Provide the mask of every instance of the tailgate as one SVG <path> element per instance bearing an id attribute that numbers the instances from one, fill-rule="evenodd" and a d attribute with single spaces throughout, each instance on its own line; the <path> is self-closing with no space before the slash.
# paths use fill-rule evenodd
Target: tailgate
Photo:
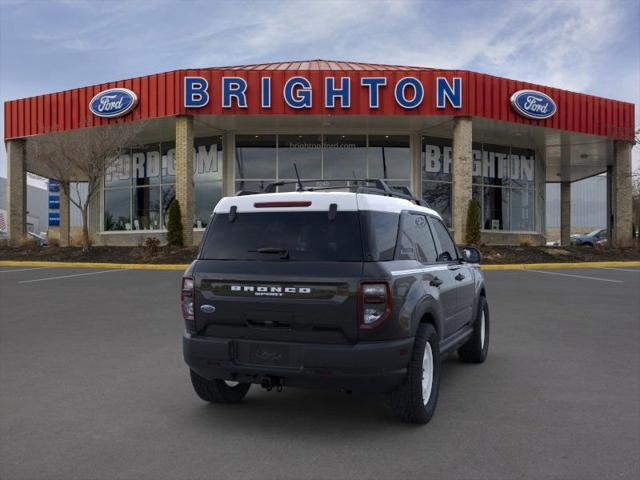
<path id="1" fill-rule="evenodd" d="M 203 335 L 224 338 L 340 344 L 357 342 L 357 286 L 362 274 L 362 262 L 304 262 L 199 260 L 194 274 L 196 286 L 195 307 L 195 319 L 197 332 Z"/>

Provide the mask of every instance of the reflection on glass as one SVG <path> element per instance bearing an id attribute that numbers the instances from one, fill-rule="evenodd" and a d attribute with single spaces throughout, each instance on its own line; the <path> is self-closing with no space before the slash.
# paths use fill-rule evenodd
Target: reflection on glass
<path id="1" fill-rule="evenodd" d="M 483 161 L 483 145 L 480 143 L 475 143 L 475 141 L 472 145 L 472 160 L 473 158 L 472 171 L 473 183 L 482 184 L 482 175 L 483 167 L 482 169 Z"/>
<path id="2" fill-rule="evenodd" d="M 530 149 L 512 148 L 510 156 L 510 171 L 511 187 L 517 187 L 534 188 L 535 156 L 535 151 Z"/>
<path id="3" fill-rule="evenodd" d="M 131 157 L 130 150 L 127 150 L 118 156 L 107 168 L 105 174 L 105 187 L 116 187 L 129 186 L 131 183 Z"/>
<path id="4" fill-rule="evenodd" d="M 445 224 L 449 227 L 451 227 L 451 223 L 452 187 L 450 183 L 438 182 L 422 182 L 423 194 L 423 198 L 427 203 L 429 207 L 437 211 L 442 217 Z"/>
<path id="5" fill-rule="evenodd" d="M 140 147 L 133 148 L 131 153 L 132 169 L 133 186 L 157 185 L 160 183 L 161 173 L 161 152 L 159 144 L 151 144 Z"/>
<path id="6" fill-rule="evenodd" d="M 516 231 L 533 231 L 535 227 L 534 216 L 534 206 L 535 200 L 534 195 L 534 191 L 530 190 L 516 189 L 512 189 L 510 199 L 510 229 Z"/>
<path id="7" fill-rule="evenodd" d="M 431 137 L 422 137 L 422 174 L 424 180 L 451 181 L 452 177 L 452 153 L 451 140 Z"/>
<path id="8" fill-rule="evenodd" d="M 488 187 L 484 187 L 484 229 L 491 230 L 509 230 L 508 219 L 508 206 L 509 190 L 506 188 Z"/>
<path id="9" fill-rule="evenodd" d="M 276 135 L 236 135 L 236 178 L 255 179 L 272 178 L 276 177 Z"/>
<path id="10" fill-rule="evenodd" d="M 104 231 L 123 230 L 131 230 L 130 210 L 131 202 L 130 196 L 131 190 L 129 187 L 124 189 L 118 189 L 106 190 L 104 200 L 105 204 L 104 211 Z"/>
<path id="11" fill-rule="evenodd" d="M 296 176 L 293 164 L 296 164 L 301 178 L 308 179 L 317 179 L 322 178 L 322 139 L 321 135 L 278 135 L 278 179 L 295 179 Z"/>
<path id="12" fill-rule="evenodd" d="M 175 185 L 162 185 L 162 195 L 161 202 L 162 208 L 163 226 L 165 229 L 168 224 L 168 214 L 171 203 L 175 198 Z"/>
<path id="13" fill-rule="evenodd" d="M 267 185 L 276 181 L 275 179 L 267 179 L 263 180 L 239 180 L 235 182 L 235 192 L 243 191 L 256 192 L 262 192 Z"/>
<path id="14" fill-rule="evenodd" d="M 155 230 L 160 228 L 160 187 L 139 187 L 133 189 L 133 213 L 132 230 Z"/>
<path id="15" fill-rule="evenodd" d="M 161 145 L 161 167 L 162 183 L 166 184 L 169 183 L 175 183 L 176 155 L 175 146 L 175 142 L 163 142 Z"/>
<path id="16" fill-rule="evenodd" d="M 327 135 L 324 137 L 323 154 L 323 179 L 366 178 L 366 135 Z"/>
<path id="17" fill-rule="evenodd" d="M 373 178 L 402 179 L 410 177 L 411 167 L 411 158 L 410 151 L 409 136 L 403 135 L 369 135 L 368 164 L 368 174 L 369 178 Z"/>
<path id="18" fill-rule="evenodd" d="M 194 163 L 194 181 L 199 182 L 217 180 L 222 180 L 222 139 L 219 135 L 212 137 L 200 138 L 195 140 Z"/>
<path id="19" fill-rule="evenodd" d="M 483 144 L 483 161 L 482 166 L 484 181 L 484 185 L 500 185 L 507 186 L 509 182 L 509 158 L 510 148 L 504 146 Z"/>
<path id="20" fill-rule="evenodd" d="M 222 181 L 215 181 L 217 182 L 197 183 L 194 186 L 194 196 L 195 200 L 194 207 L 194 228 L 205 228 L 213 211 L 215 206 L 222 197 Z"/>

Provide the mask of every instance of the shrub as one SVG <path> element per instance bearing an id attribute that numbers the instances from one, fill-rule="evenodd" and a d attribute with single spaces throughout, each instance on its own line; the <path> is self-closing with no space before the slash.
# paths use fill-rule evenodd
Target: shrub
<path id="1" fill-rule="evenodd" d="M 33 250 L 38 249 L 40 248 L 38 242 L 34 239 L 26 237 L 22 239 L 18 242 L 19 247 L 25 248 L 29 250 Z"/>
<path id="2" fill-rule="evenodd" d="M 161 243 L 159 239 L 155 237 L 147 237 L 145 240 L 144 244 L 144 248 L 146 249 L 148 257 L 149 256 L 153 256 L 157 255 L 159 251 L 160 243 Z"/>
<path id="3" fill-rule="evenodd" d="M 481 235 L 480 231 L 481 225 L 481 208 L 479 202 L 472 198 L 469 202 L 467 216 L 465 242 L 469 245 L 479 245 L 481 240 Z"/>
<path id="4" fill-rule="evenodd" d="M 167 228 L 167 241 L 168 245 L 182 247 L 183 245 L 183 236 L 181 218 L 181 211 L 179 201 L 174 199 L 171 204 L 169 210 L 169 218 Z"/>

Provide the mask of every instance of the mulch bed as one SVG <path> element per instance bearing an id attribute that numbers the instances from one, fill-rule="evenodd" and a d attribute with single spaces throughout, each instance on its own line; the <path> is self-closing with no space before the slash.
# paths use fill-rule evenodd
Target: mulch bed
<path id="1" fill-rule="evenodd" d="M 44 247 L 28 246 L 16 247 L 0 246 L 0 260 L 45 261 L 135 263 L 164 264 L 188 264 L 197 256 L 197 247 L 188 248 L 160 247 L 156 251 L 143 247 L 94 246 L 85 254 L 80 247 L 63 247 L 49 246 Z M 635 247 L 623 249 L 607 248 L 575 247 L 490 246 L 481 246 L 480 250 L 483 258 L 482 264 L 548 263 L 607 261 L 640 261 L 640 247 Z"/>
<path id="2" fill-rule="evenodd" d="M 551 247 L 543 246 L 539 247 L 529 246 L 483 246 L 479 248 L 482 254 L 482 264 L 547 263 L 594 262 L 599 261 L 640 261 L 640 248 L 636 247 L 626 248 L 597 248 L 572 246 L 574 247 Z"/>

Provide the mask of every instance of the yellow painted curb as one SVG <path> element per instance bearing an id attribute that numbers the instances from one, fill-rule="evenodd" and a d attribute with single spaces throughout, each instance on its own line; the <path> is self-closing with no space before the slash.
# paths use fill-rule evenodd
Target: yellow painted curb
<path id="1" fill-rule="evenodd" d="M 0 260 L 0 267 L 40 267 L 63 268 L 102 268 L 125 269 L 164 270 L 179 270 L 184 271 L 190 264 L 139 264 L 117 263 L 62 262 L 48 261 L 6 261 Z M 481 265 L 481 270 L 512 270 L 535 269 L 565 269 L 611 267 L 640 267 L 640 261 L 609 261 L 605 262 L 586 262 L 564 263 L 543 263 L 521 264 L 487 265 Z"/>
<path id="2" fill-rule="evenodd" d="M 488 265 L 481 265 L 481 270 L 511 270 L 534 269 L 565 269 L 588 268 L 619 267 L 640 267 L 640 261 L 606 261 L 604 262 L 586 262 L 564 263 L 543 263 L 521 264 Z"/>
<path id="3" fill-rule="evenodd" d="M 4 261 L 0 260 L 0 267 L 4 266 L 17 267 L 40 267 L 63 268 L 102 268 L 125 269 L 165 270 L 179 270 L 184 271 L 190 264 L 138 264 L 116 263 L 65 262 L 45 261 Z"/>

